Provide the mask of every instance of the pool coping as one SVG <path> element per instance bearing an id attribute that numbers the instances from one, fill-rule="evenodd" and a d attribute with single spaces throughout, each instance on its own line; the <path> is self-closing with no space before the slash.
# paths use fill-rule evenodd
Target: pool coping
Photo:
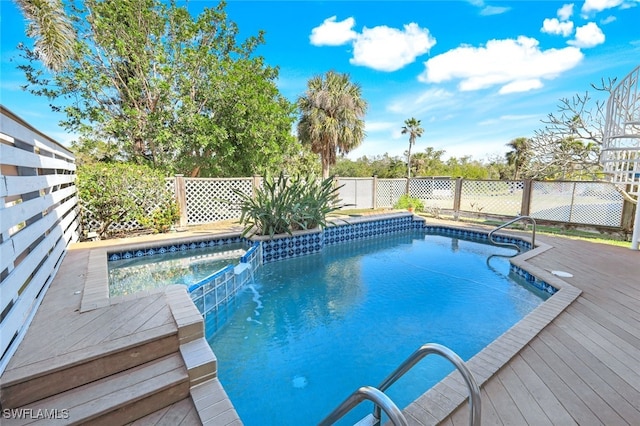
<path id="1" fill-rule="evenodd" d="M 481 387 L 573 302 L 578 298 L 582 291 L 544 269 L 527 262 L 530 259 L 554 247 L 538 240 L 536 247 L 510 259 L 511 264 L 527 272 L 536 278 L 556 288 L 558 291 L 466 362 L 477 383 Z M 90 249 L 88 269 L 80 308 L 80 312 L 84 312 L 152 294 L 165 291 L 164 287 L 122 296 L 109 297 L 107 264 L 109 252 L 131 250 L 164 246 L 168 243 L 178 244 L 239 237 L 239 232 L 226 232 L 201 235 L 190 234 L 173 237 L 166 237 L 158 241 L 124 242 Z M 467 385 L 455 370 L 406 407 L 403 411 L 407 417 L 417 424 L 435 424 L 444 420 L 468 399 Z M 368 215 L 364 217 L 343 219 L 348 223 L 380 220 L 399 215 Z M 438 227 L 488 234 L 489 230 L 481 228 L 470 228 L 452 224 L 443 225 L 439 222 Z M 531 243 L 527 237 L 518 235 L 517 239 Z M 304 233 L 315 233 L 319 230 L 309 230 Z M 512 236 L 506 232 L 502 235 Z M 431 226 L 425 223 L 425 227 Z"/>

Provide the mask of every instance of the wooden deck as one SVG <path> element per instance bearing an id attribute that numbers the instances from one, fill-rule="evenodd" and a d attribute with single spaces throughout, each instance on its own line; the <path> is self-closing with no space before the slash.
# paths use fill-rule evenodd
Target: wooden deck
<path id="1" fill-rule="evenodd" d="M 583 291 L 579 297 L 505 366 L 482 387 L 482 419 L 484 425 L 627 425 L 640 424 L 640 252 L 624 248 L 563 238 L 542 236 L 538 239 L 554 247 L 527 261 L 532 264 L 547 271 L 558 270 L 569 272 L 575 276 L 562 279 Z M 449 425 L 468 424 L 469 408 L 465 404 L 442 423 Z"/>
<path id="2" fill-rule="evenodd" d="M 105 244 L 125 244 L 122 240 L 106 242 L 72 244 L 25 336 L 0 379 L 1 423 L 9 425 L 40 424 L 80 424 L 191 425 L 204 424 L 239 425 L 237 415 L 217 378 L 217 362 L 203 335 L 203 319 L 181 285 L 133 296 L 109 299 L 99 307 L 81 312 L 83 296 L 97 263 L 96 252 L 102 256 L 100 268 L 106 267 Z M 33 413 L 56 410 L 58 418 L 33 418 Z M 136 241 L 146 243 L 150 237 L 126 240 L 126 245 Z"/>

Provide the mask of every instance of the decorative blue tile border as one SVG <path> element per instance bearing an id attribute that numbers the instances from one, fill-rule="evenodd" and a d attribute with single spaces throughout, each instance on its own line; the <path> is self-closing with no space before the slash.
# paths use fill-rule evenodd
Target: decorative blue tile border
<path id="1" fill-rule="evenodd" d="M 231 244 L 238 244 L 243 243 L 247 246 L 253 244 L 246 239 L 239 236 L 233 237 L 221 238 L 195 242 L 189 242 L 165 245 L 157 246 L 159 245 L 150 246 L 146 248 L 137 248 L 133 250 L 128 250 L 117 252 L 108 252 L 108 261 L 115 261 L 123 259 L 130 259 L 136 257 L 152 256 L 155 255 L 204 248 L 221 246 Z"/>
<path id="2" fill-rule="evenodd" d="M 513 264 L 510 265 L 510 270 L 514 273 L 523 278 L 530 284 L 535 287 L 543 291 L 552 295 L 556 293 L 558 289 L 542 280 L 532 274 L 517 266 Z"/>
<path id="3" fill-rule="evenodd" d="M 474 239 L 486 242 L 488 241 L 488 233 L 476 231 L 440 226 L 432 226 L 424 224 L 423 228 L 427 234 L 435 234 L 466 239 Z M 494 234 L 494 238 L 496 242 L 515 244 L 526 250 L 530 250 L 532 248 L 530 242 L 517 238 L 498 234 Z"/>

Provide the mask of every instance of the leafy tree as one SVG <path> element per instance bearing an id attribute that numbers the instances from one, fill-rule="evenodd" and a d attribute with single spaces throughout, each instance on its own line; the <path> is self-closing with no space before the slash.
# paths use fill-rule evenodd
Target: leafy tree
<path id="1" fill-rule="evenodd" d="M 304 96 L 299 97 L 298 104 L 301 114 L 300 120 L 298 124 L 298 137 L 302 142 L 311 146 L 311 150 L 315 153 L 320 154 L 322 166 L 322 175 L 324 179 L 329 178 L 329 168 L 336 163 L 337 154 L 346 154 L 359 145 L 364 137 L 364 117 L 367 107 L 366 101 L 362 98 L 360 86 L 350 82 L 348 75 L 329 71 L 323 76 L 315 76 L 309 80 L 307 90 Z"/>
<path id="2" fill-rule="evenodd" d="M 175 1 L 148 0 L 112 1 L 88 0 L 71 6 L 74 29 L 78 35 L 73 57 L 64 68 L 50 77 L 36 66 L 37 54 L 23 46 L 23 56 L 31 62 L 22 66 L 33 93 L 49 97 L 56 103 L 52 108 L 65 111 L 67 119 L 60 124 L 70 131 L 82 135 L 76 146 L 89 152 L 98 144 L 112 145 L 121 158 L 134 163 L 147 164 L 171 173 L 212 176 L 249 175 L 262 172 L 283 162 L 283 158 L 299 150 L 290 132 L 296 108 L 280 94 L 275 84 L 279 72 L 252 53 L 264 41 L 262 32 L 239 42 L 237 25 L 227 19 L 224 1 L 214 8 L 206 8 L 194 18 L 185 7 L 179 7 Z"/>
<path id="3" fill-rule="evenodd" d="M 73 54 L 73 46 L 75 42 L 75 33 L 71 22 L 65 13 L 61 0 L 15 0 L 18 7 L 29 22 L 26 31 L 27 36 L 35 39 L 34 54 L 49 70 L 56 71 L 61 70 Z"/>
<path id="4" fill-rule="evenodd" d="M 512 151 L 507 152 L 506 155 L 507 164 L 514 169 L 513 177 L 514 181 L 519 179 L 522 170 L 529 160 L 531 156 L 529 139 L 522 137 L 511 140 L 507 145 Z"/>
<path id="5" fill-rule="evenodd" d="M 594 98 L 593 94 L 587 91 L 583 94 L 577 94 L 569 98 L 563 98 L 559 100 L 557 112 L 549 114 L 546 119 L 542 121 L 545 125 L 544 129 L 537 130 L 530 140 L 531 160 L 525 169 L 527 174 L 535 178 L 544 179 L 570 178 L 595 178 L 600 174 L 601 170 L 598 159 L 603 139 L 606 115 L 606 100 L 608 96 L 601 99 Z M 610 94 L 617 79 L 603 80 L 599 86 L 591 85 L 595 91 Z"/>
<path id="6" fill-rule="evenodd" d="M 444 154 L 446 150 L 437 150 L 432 147 L 427 147 L 424 152 L 419 152 L 414 155 L 413 160 L 415 171 L 415 175 L 426 176 L 434 176 L 445 175 L 449 174 L 445 170 L 445 165 L 441 158 Z"/>
<path id="7" fill-rule="evenodd" d="M 402 129 L 402 134 L 409 134 L 409 147 L 407 157 L 407 178 L 411 178 L 411 149 L 414 144 L 417 137 L 421 137 L 424 131 L 424 129 L 420 127 L 421 121 L 416 119 L 412 117 L 412 118 L 405 120 L 405 125 Z"/>

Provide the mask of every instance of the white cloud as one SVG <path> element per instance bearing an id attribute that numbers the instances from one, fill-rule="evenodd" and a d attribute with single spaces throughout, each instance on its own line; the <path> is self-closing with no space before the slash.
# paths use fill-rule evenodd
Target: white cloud
<path id="1" fill-rule="evenodd" d="M 543 87 L 543 82 L 539 79 L 530 79 L 526 80 L 520 80 L 509 83 L 501 87 L 498 94 L 504 94 L 526 92 L 532 90 L 538 89 Z"/>
<path id="2" fill-rule="evenodd" d="M 542 32 L 550 34 L 563 35 L 561 36 L 567 37 L 572 34 L 573 30 L 573 22 L 570 21 L 566 22 L 562 22 L 555 18 L 548 18 L 543 20 L 543 26 L 541 29 Z"/>
<path id="3" fill-rule="evenodd" d="M 480 15 L 485 16 L 489 16 L 501 14 L 508 12 L 511 8 L 509 7 L 487 6 L 481 10 Z"/>
<path id="4" fill-rule="evenodd" d="M 570 17 L 574 14 L 573 13 L 574 4 L 564 4 L 559 10 L 558 8 L 557 14 L 558 18 L 562 21 L 568 21 Z"/>
<path id="5" fill-rule="evenodd" d="M 312 29 L 310 40 L 311 44 L 317 46 L 336 46 L 344 44 L 356 38 L 356 32 L 352 30 L 352 29 L 355 24 L 355 20 L 352 16 L 340 22 L 336 22 L 337 16 L 332 16 L 332 17 L 325 19 L 321 25 Z"/>
<path id="6" fill-rule="evenodd" d="M 440 88 L 431 88 L 420 93 L 411 92 L 394 98 L 387 107 L 386 111 L 398 114 L 413 116 L 432 111 L 437 111 L 439 112 L 454 109 L 461 98 L 454 93 Z"/>
<path id="7" fill-rule="evenodd" d="M 606 25 L 613 22 L 617 20 L 617 19 L 615 16 L 611 15 L 601 20 L 600 22 L 602 25 Z"/>
<path id="8" fill-rule="evenodd" d="M 353 57 L 349 63 L 365 66 L 382 71 L 395 71 L 415 61 L 416 57 L 428 52 L 436 43 L 436 39 L 431 35 L 428 29 L 420 28 L 416 23 L 410 23 L 401 30 L 384 26 L 363 29 L 362 34 L 358 34 L 353 44 Z"/>
<path id="9" fill-rule="evenodd" d="M 616 7 L 622 4 L 625 0 L 585 0 L 581 10 L 583 13 L 594 12 L 599 12 L 607 9 Z"/>
<path id="10" fill-rule="evenodd" d="M 605 39 L 605 36 L 601 29 L 595 23 L 591 22 L 583 26 L 576 28 L 575 39 L 568 42 L 568 44 L 581 48 L 590 48 L 598 45 L 604 43 Z"/>
<path id="11" fill-rule="evenodd" d="M 510 39 L 490 41 L 483 47 L 462 46 L 436 56 L 425 62 L 425 71 L 418 77 L 421 82 L 436 83 L 460 79 L 459 89 L 463 91 L 478 90 L 501 85 L 500 93 L 511 93 L 517 91 L 526 91 L 541 87 L 543 79 L 554 79 L 562 73 L 577 66 L 584 56 L 577 47 L 568 47 L 561 49 L 550 49 L 543 51 L 539 48 L 539 41 L 521 35 L 517 40 Z"/>

